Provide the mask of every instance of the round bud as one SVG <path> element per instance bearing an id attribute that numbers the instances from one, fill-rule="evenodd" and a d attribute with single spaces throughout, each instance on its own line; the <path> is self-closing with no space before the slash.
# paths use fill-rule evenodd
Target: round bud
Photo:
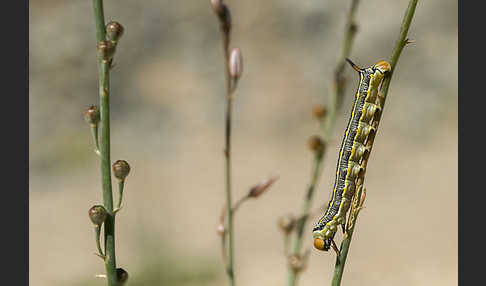
<path id="1" fill-rule="evenodd" d="M 122 268 L 117 268 L 116 270 L 117 280 L 120 285 L 121 285 L 125 284 L 128 279 L 128 273 Z"/>
<path id="2" fill-rule="evenodd" d="M 312 109 L 312 113 L 315 118 L 320 119 L 325 117 L 327 113 L 327 110 L 325 106 L 321 104 L 315 104 Z"/>
<path id="3" fill-rule="evenodd" d="M 317 135 L 314 135 L 310 137 L 308 141 L 308 145 L 311 150 L 315 152 L 322 152 L 324 148 L 324 144 L 321 138 Z"/>
<path id="4" fill-rule="evenodd" d="M 98 43 L 97 48 L 99 56 L 106 62 L 110 61 L 112 59 L 115 52 L 115 45 L 110 41 L 103 41 Z"/>
<path id="5" fill-rule="evenodd" d="M 216 14 L 221 15 L 219 14 L 223 13 L 223 7 L 224 5 L 222 0 L 211 0 L 211 3 L 212 7 Z"/>
<path id="6" fill-rule="evenodd" d="M 108 23 L 105 28 L 106 32 L 106 35 L 109 40 L 116 43 L 122 36 L 124 32 L 124 27 L 119 23 L 115 21 L 112 21 Z"/>
<path id="7" fill-rule="evenodd" d="M 99 123 L 100 119 L 100 112 L 98 106 L 94 105 L 92 105 L 86 110 L 84 114 L 84 118 L 86 122 L 92 125 L 96 125 Z"/>
<path id="8" fill-rule="evenodd" d="M 97 226 L 101 226 L 106 219 L 107 215 L 107 211 L 106 210 L 103 206 L 99 205 L 95 205 L 89 209 L 89 216 L 93 224 L 94 224 Z"/>
<path id="9" fill-rule="evenodd" d="M 220 235 L 224 235 L 225 233 L 225 228 L 223 224 L 219 224 L 217 227 L 217 229 L 216 229 L 218 234 Z"/>
<path id="10" fill-rule="evenodd" d="M 288 234 L 294 229 L 296 221 L 294 217 L 291 215 L 287 215 L 279 218 L 278 223 L 279 228 L 286 234 Z"/>
<path id="11" fill-rule="evenodd" d="M 230 74 L 233 79 L 239 79 L 242 73 L 243 65 L 242 54 L 240 49 L 238 48 L 233 48 L 231 51 L 230 55 L 229 64 L 229 70 Z"/>
<path id="12" fill-rule="evenodd" d="M 114 175 L 117 179 L 122 180 L 124 180 L 128 175 L 130 171 L 130 166 L 127 161 L 123 160 L 117 160 L 112 166 Z"/>
<path id="13" fill-rule="evenodd" d="M 288 262 L 293 271 L 297 273 L 302 271 L 305 267 L 305 262 L 303 258 L 298 255 L 293 255 L 288 258 Z"/>

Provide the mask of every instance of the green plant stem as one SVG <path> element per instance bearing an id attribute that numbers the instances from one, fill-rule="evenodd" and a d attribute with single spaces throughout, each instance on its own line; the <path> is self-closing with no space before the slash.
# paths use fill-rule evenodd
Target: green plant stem
<path id="1" fill-rule="evenodd" d="M 95 145 L 95 153 L 98 155 L 100 155 L 99 147 L 98 136 L 98 124 L 94 124 L 96 125 L 91 125 L 91 132 Z"/>
<path id="2" fill-rule="evenodd" d="M 103 202 L 104 206 L 108 213 L 107 217 L 104 224 L 105 248 L 105 264 L 107 280 L 109 286 L 117 286 L 115 248 L 115 217 L 113 213 L 113 201 L 111 179 L 110 146 L 110 128 L 109 105 L 109 93 L 110 89 L 109 80 L 109 63 L 103 61 L 100 55 L 98 55 L 99 92 L 100 100 L 100 112 L 101 118 L 100 123 L 101 135 L 100 140 L 101 174 L 102 182 Z M 104 42 L 106 38 L 105 31 L 105 25 L 103 4 L 103 0 L 93 0 L 94 14 L 95 18 L 97 43 Z"/>
<path id="3" fill-rule="evenodd" d="M 100 236 L 101 226 L 96 225 L 95 228 L 95 234 L 96 244 L 99 256 L 102 257 L 104 257 L 104 254 L 101 248 L 100 240 Z"/>
<path id="4" fill-rule="evenodd" d="M 346 18 L 345 36 L 343 42 L 342 48 L 338 62 L 334 72 L 334 78 L 332 88 L 329 95 L 328 110 L 328 114 L 319 122 L 323 133 L 324 151 L 315 155 L 314 160 L 312 177 L 306 193 L 303 211 L 299 218 L 297 226 L 296 238 L 294 244 L 291 255 L 298 255 L 301 250 L 303 233 L 305 228 L 305 224 L 309 217 L 315 187 L 322 172 L 322 166 L 326 153 L 326 148 L 332 137 L 333 130 L 338 111 L 341 107 L 342 100 L 345 90 L 344 72 L 345 60 L 350 55 L 356 32 L 355 16 L 358 6 L 359 0 L 352 0 L 350 9 L 348 11 Z M 289 266 L 288 271 L 288 275 L 287 286 L 295 286 L 297 281 L 298 273 Z"/>
<path id="5" fill-rule="evenodd" d="M 122 180 L 118 180 L 118 192 L 119 190 L 118 199 L 117 208 L 115 209 L 119 210 L 121 207 L 123 196 L 124 184 L 125 180 L 124 179 Z"/>
<path id="6" fill-rule="evenodd" d="M 296 229 L 296 237 L 294 245 L 292 250 L 291 255 L 298 255 L 301 251 L 303 235 L 306 221 L 309 215 L 312 204 L 312 199 L 314 191 L 321 173 L 323 152 L 318 152 L 314 157 L 314 161 L 312 173 L 311 181 L 307 189 L 306 197 L 304 202 L 303 213 L 297 222 Z M 288 285 L 295 285 L 297 280 L 298 272 L 296 271 L 289 265 L 288 278 Z"/>
<path id="7" fill-rule="evenodd" d="M 409 4 L 404 16 L 401 26 L 399 36 L 397 40 L 389 62 L 391 66 L 391 70 L 387 77 L 384 80 L 379 92 L 379 98 L 382 111 L 376 117 L 374 127 L 377 128 L 380 122 L 388 91 L 391 79 L 401 53 L 403 49 L 408 42 L 406 38 L 416 7 L 418 0 L 410 0 Z M 345 264 L 350 245 L 354 230 L 355 225 L 359 209 L 352 218 L 350 223 L 351 227 L 347 229 L 346 234 L 340 246 L 340 254 L 336 259 L 335 269 L 331 286 L 340 286 Z M 370 151 L 364 157 L 362 165 L 365 171 L 376 134 L 376 132 L 374 132 L 367 142 L 367 146 L 370 147 Z M 364 172 L 358 180 L 357 187 L 364 185 Z M 357 192 L 356 197 L 359 200 L 361 194 Z"/>
<path id="8" fill-rule="evenodd" d="M 234 242 L 233 221 L 233 217 L 231 193 L 231 130 L 232 108 L 232 96 L 233 90 L 231 84 L 231 78 L 229 70 L 229 54 L 230 32 L 226 32 L 222 29 L 223 46 L 226 82 L 226 102 L 225 125 L 225 179 L 227 219 L 227 229 L 225 233 L 227 240 L 227 256 L 226 270 L 229 281 L 229 285 L 233 286 L 235 285 L 234 270 Z"/>

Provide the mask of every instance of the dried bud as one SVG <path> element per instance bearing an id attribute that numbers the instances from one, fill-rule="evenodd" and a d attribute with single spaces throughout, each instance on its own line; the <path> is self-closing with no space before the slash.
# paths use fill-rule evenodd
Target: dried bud
<path id="1" fill-rule="evenodd" d="M 89 209 L 89 216 L 92 222 L 97 226 L 101 226 L 106 219 L 107 215 L 107 211 L 106 210 L 103 206 L 99 205 L 95 205 Z"/>
<path id="2" fill-rule="evenodd" d="M 103 59 L 104 62 L 108 62 L 113 58 L 115 51 L 115 45 L 110 41 L 103 41 L 98 43 L 97 48 L 99 56 Z"/>
<path id="3" fill-rule="evenodd" d="M 217 14 L 220 22 L 221 28 L 224 33 L 228 35 L 231 29 L 232 23 L 231 18 L 231 14 L 229 9 L 225 4 L 221 4 L 222 6 L 221 10 Z"/>
<path id="4" fill-rule="evenodd" d="M 311 150 L 315 152 L 322 152 L 324 148 L 324 144 L 321 138 L 317 135 L 314 135 L 310 137 L 308 141 L 308 145 Z"/>
<path id="5" fill-rule="evenodd" d="M 219 224 L 217 227 L 217 233 L 220 235 L 224 235 L 225 231 L 225 228 L 223 224 Z"/>
<path id="6" fill-rule="evenodd" d="M 256 198 L 266 191 L 278 178 L 279 177 L 272 177 L 264 180 L 251 188 L 248 194 L 248 197 L 251 197 Z"/>
<path id="7" fill-rule="evenodd" d="M 231 51 L 230 55 L 229 64 L 229 71 L 232 78 L 236 80 L 239 79 L 242 73 L 243 65 L 243 63 L 241 51 L 239 48 L 233 48 Z"/>
<path id="8" fill-rule="evenodd" d="M 125 284 L 128 279 L 128 273 L 122 268 L 117 268 L 116 270 L 117 280 L 120 285 L 121 285 Z"/>
<path id="9" fill-rule="evenodd" d="M 95 126 L 99 123 L 100 119 L 100 112 L 98 106 L 94 105 L 92 105 L 85 111 L 84 116 L 85 121 L 90 124 L 94 126 Z"/>
<path id="10" fill-rule="evenodd" d="M 217 15 L 221 15 L 219 14 L 223 13 L 224 8 L 223 0 L 211 0 L 211 4 L 213 9 Z"/>
<path id="11" fill-rule="evenodd" d="M 108 23 L 105 28 L 106 32 L 106 35 L 109 40 L 115 43 L 117 43 L 122 36 L 124 32 L 124 27 L 119 23 L 115 21 L 112 21 Z"/>
<path id="12" fill-rule="evenodd" d="M 296 224 L 296 220 L 295 219 L 292 215 L 288 214 L 290 215 L 283 216 L 278 219 L 278 225 L 279 227 L 286 235 L 290 233 L 294 228 Z"/>
<path id="13" fill-rule="evenodd" d="M 312 111 L 313 116 L 318 119 L 321 119 L 325 117 L 327 113 L 327 110 L 325 106 L 321 104 L 317 104 L 313 106 Z"/>
<path id="14" fill-rule="evenodd" d="M 298 255 L 293 255 L 289 256 L 288 261 L 289 265 L 291 268 L 295 273 L 299 273 L 300 272 L 306 268 L 307 260 L 309 255 L 309 251 L 305 251 L 307 252 L 303 254 L 303 256 L 296 254 Z"/>
<path id="15" fill-rule="evenodd" d="M 130 171 L 130 166 L 127 161 L 123 160 L 117 160 L 112 166 L 114 175 L 117 179 L 122 180 L 124 180 L 128 175 Z"/>

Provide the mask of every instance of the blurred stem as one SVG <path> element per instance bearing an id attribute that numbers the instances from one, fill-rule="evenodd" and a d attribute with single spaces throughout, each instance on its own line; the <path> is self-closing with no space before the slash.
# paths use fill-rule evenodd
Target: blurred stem
<path id="1" fill-rule="evenodd" d="M 400 32 L 390 59 L 391 70 L 387 77 L 385 78 L 379 91 L 379 103 L 382 108 L 382 112 L 379 112 L 373 124 L 377 131 L 381 118 L 392 75 L 395 69 L 402 51 L 408 42 L 406 38 L 416 7 L 418 0 L 410 0 L 408 7 L 406 11 L 401 25 Z M 355 207 L 360 205 L 361 193 L 363 189 L 365 172 L 363 172 L 358 179 L 357 187 L 359 191 L 356 195 L 357 203 L 354 207 L 354 215 L 350 217 L 350 227 L 347 229 L 346 234 L 341 244 L 340 251 L 341 255 L 337 257 L 335 267 L 332 283 L 331 286 L 340 286 L 345 264 L 359 210 Z M 376 135 L 376 131 L 370 135 L 366 145 L 370 148 L 370 152 L 366 153 L 363 159 L 362 165 L 365 171 L 374 141 Z"/>
<path id="2" fill-rule="evenodd" d="M 100 108 L 101 118 L 100 122 L 101 136 L 100 140 L 101 174 L 102 181 L 103 203 L 108 215 L 104 224 L 105 248 L 105 264 L 108 286 L 117 286 L 115 248 L 115 218 L 113 214 L 113 203 L 111 179 L 110 156 L 110 134 L 109 101 L 109 63 L 103 61 L 102 57 L 98 54 L 99 93 L 100 99 Z M 106 38 L 105 31 L 105 25 L 103 4 L 103 0 L 93 0 L 94 14 L 95 18 L 97 43 L 104 42 Z"/>
<path id="3" fill-rule="evenodd" d="M 324 118 L 320 120 L 320 124 L 323 134 L 324 147 L 327 146 L 332 137 L 333 130 L 338 111 L 340 108 L 343 95 L 345 90 L 344 73 L 345 58 L 349 57 L 356 33 L 355 15 L 358 7 L 359 0 L 351 0 L 351 6 L 346 17 L 345 35 L 341 52 L 334 74 L 332 89 L 329 96 L 328 113 Z M 299 218 L 297 227 L 296 238 L 291 255 L 298 255 L 301 250 L 303 231 L 310 212 L 314 190 L 317 183 L 322 172 L 322 163 L 325 157 L 327 147 L 324 151 L 316 154 L 314 159 L 313 174 L 306 194 L 303 211 Z M 295 286 L 296 284 L 298 273 L 289 266 L 288 275 L 288 286 Z"/>
<path id="4" fill-rule="evenodd" d="M 225 156 L 225 175 L 226 197 L 226 205 L 227 229 L 225 233 L 227 238 L 227 259 L 226 270 L 229 281 L 229 285 L 233 286 L 235 285 L 234 272 L 234 267 L 233 263 L 234 255 L 233 249 L 234 249 L 233 217 L 231 193 L 231 128 L 232 106 L 232 96 L 233 90 L 231 86 L 231 78 L 229 70 L 229 52 L 230 32 L 223 29 L 221 30 L 223 41 L 224 58 L 226 82 L 226 102 L 225 125 L 225 148 L 224 152 Z"/>

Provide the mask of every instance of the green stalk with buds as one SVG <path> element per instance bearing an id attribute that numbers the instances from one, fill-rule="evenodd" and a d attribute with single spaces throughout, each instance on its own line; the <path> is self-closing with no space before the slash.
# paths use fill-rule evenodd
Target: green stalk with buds
<path id="1" fill-rule="evenodd" d="M 119 40 L 123 34 L 124 30 L 121 24 L 113 21 L 105 25 L 103 4 L 103 0 L 93 0 L 93 4 L 95 20 L 98 60 L 99 93 L 100 101 L 100 106 L 91 106 L 85 113 L 85 119 L 91 128 L 91 132 L 95 145 L 95 152 L 100 156 L 102 187 L 103 206 L 99 205 L 93 206 L 89 211 L 89 216 L 95 227 L 95 236 L 97 249 L 98 251 L 97 255 L 103 259 L 105 264 L 106 274 L 102 275 L 97 275 L 97 277 L 105 277 L 109 286 L 120 286 L 125 284 L 128 278 L 128 274 L 124 269 L 116 267 L 115 243 L 115 216 L 121 205 L 125 179 L 129 172 L 130 168 L 127 162 L 119 160 L 113 164 L 114 175 L 118 179 L 119 183 L 118 205 L 115 210 L 113 206 L 113 199 L 111 179 L 110 140 L 110 112 L 109 108 L 110 98 L 110 72 L 117 45 Z M 104 252 L 101 246 L 101 228 L 104 223 Z M 97 134 L 100 129 L 100 135 Z"/>
<path id="2" fill-rule="evenodd" d="M 304 205 L 301 213 L 296 219 L 292 216 L 288 216 L 280 218 L 279 225 L 284 235 L 284 251 L 288 260 L 288 273 L 287 286 L 296 286 L 298 276 L 305 268 L 307 264 L 308 250 L 302 254 L 301 251 L 303 238 L 305 233 L 305 225 L 308 219 L 319 212 L 325 205 L 311 212 L 312 205 L 312 201 L 317 184 L 322 173 L 323 163 L 326 153 L 326 147 L 333 137 L 333 131 L 338 112 L 341 108 L 341 104 L 345 91 L 346 83 L 344 75 L 345 58 L 349 57 L 357 30 L 357 26 L 355 22 L 355 17 L 359 0 L 351 0 L 351 4 L 346 17 L 346 24 L 341 52 L 334 73 L 332 87 L 329 94 L 328 106 L 320 104 L 315 105 L 312 110 L 313 117 L 318 120 L 322 135 L 314 135 L 309 138 L 308 145 L 309 149 L 313 152 L 313 161 L 311 177 L 304 200 Z M 290 246 L 290 236 L 295 231 L 294 245 Z"/>
<path id="3" fill-rule="evenodd" d="M 384 79 L 378 94 L 378 100 L 382 111 L 377 116 L 376 120 L 374 120 L 373 127 L 377 130 L 372 133 L 370 137 L 367 141 L 367 147 L 370 151 L 365 154 L 361 165 L 363 166 L 365 171 L 360 174 L 356 185 L 357 191 L 353 199 L 352 205 L 346 229 L 346 232 L 342 242 L 336 260 L 332 282 L 332 286 L 340 286 L 346 260 L 358 215 L 363 206 L 366 195 L 366 190 L 364 187 L 364 183 L 366 168 L 381 118 L 385 104 L 390 83 L 393 73 L 396 68 L 398 61 L 402 51 L 406 45 L 413 42 L 407 38 L 408 31 L 412 21 L 418 1 L 419 0 L 410 0 L 406 11 L 403 18 L 398 38 L 397 40 L 389 62 L 391 69 L 388 75 Z"/>

